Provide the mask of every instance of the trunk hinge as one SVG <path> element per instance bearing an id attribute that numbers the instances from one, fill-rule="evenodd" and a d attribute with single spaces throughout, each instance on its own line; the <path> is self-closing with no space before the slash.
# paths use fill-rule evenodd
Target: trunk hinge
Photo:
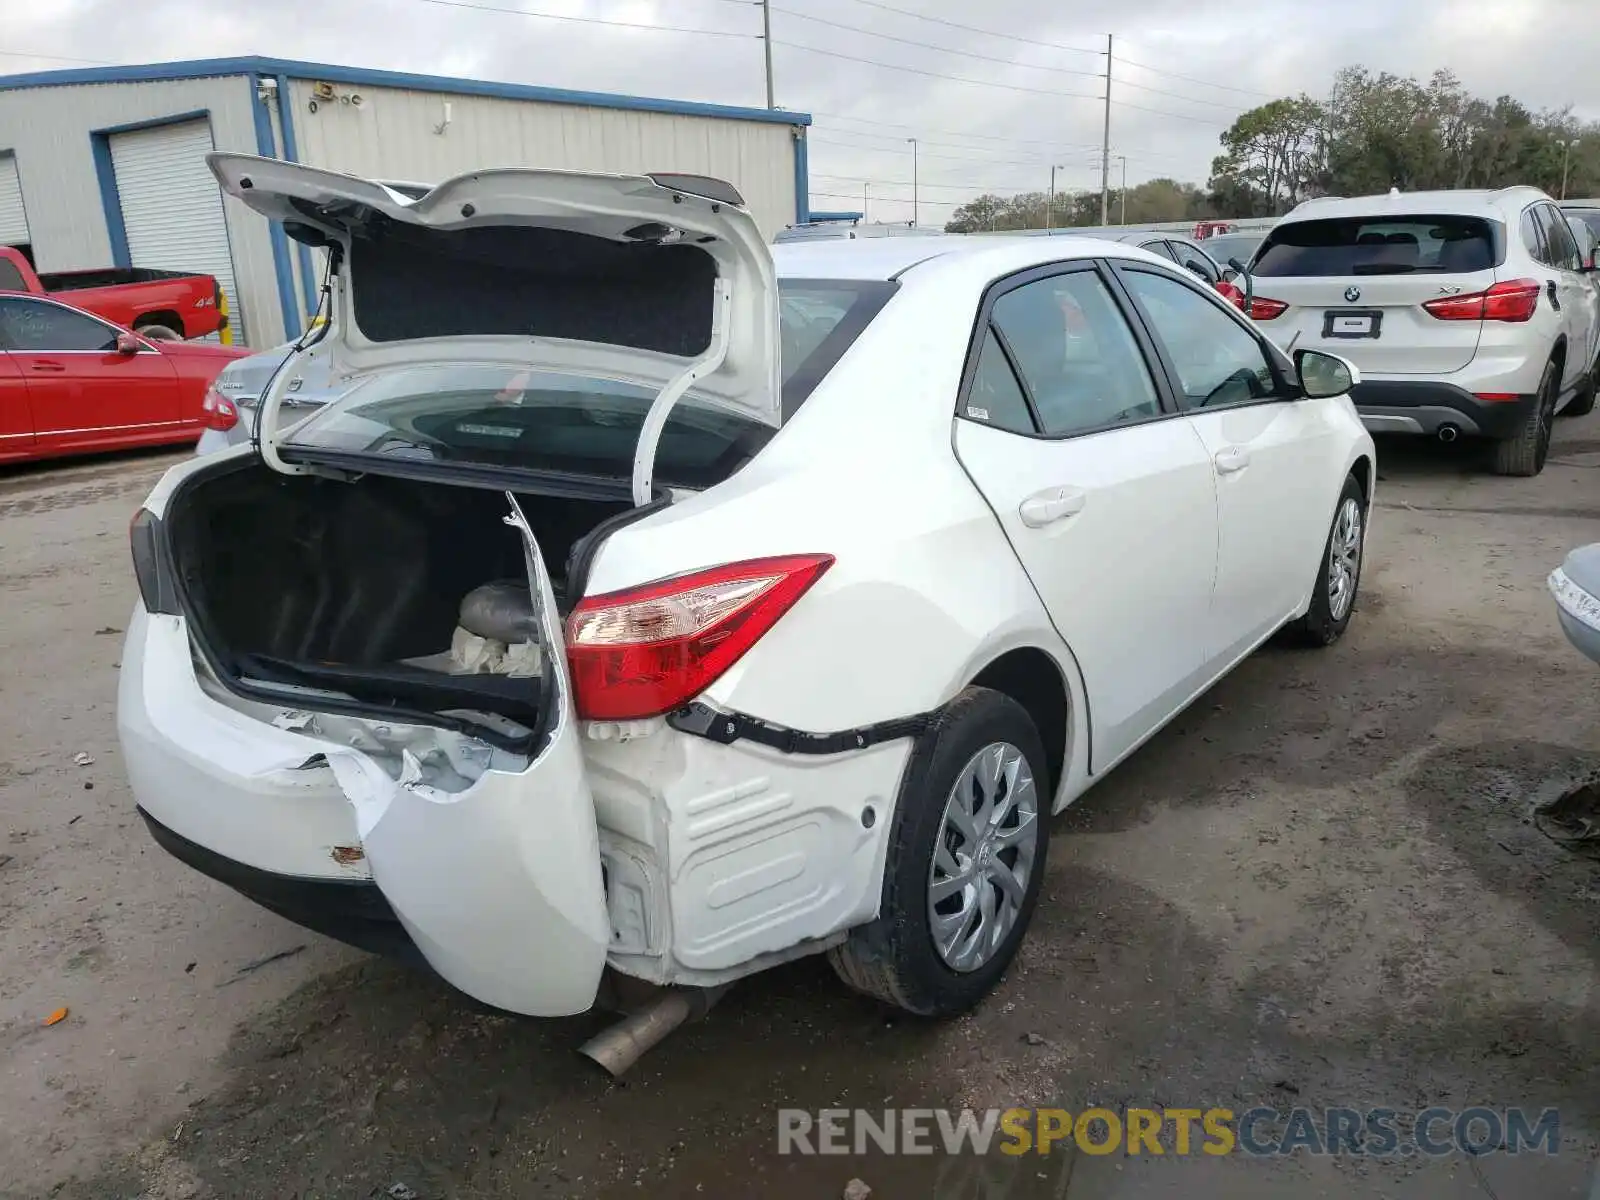
<path id="1" fill-rule="evenodd" d="M 933 726 L 937 718 L 937 713 L 926 713 L 886 721 L 850 730 L 820 734 L 784 728 L 741 714 L 721 712 L 697 701 L 668 715 L 666 721 L 671 728 L 722 744 L 746 740 L 791 754 L 828 755 L 864 749 L 883 742 L 921 735 Z"/>
<path id="2" fill-rule="evenodd" d="M 312 318 L 322 317 L 322 323 L 307 328 L 271 377 L 258 402 L 255 428 L 251 440 L 261 458 L 271 470 L 287 476 L 310 475 L 330 475 L 345 479 L 345 474 L 322 468 L 297 466 L 286 462 L 278 453 L 276 440 L 278 415 L 287 386 L 293 374 L 291 368 L 301 354 L 311 349 L 328 335 L 333 321 L 333 294 L 338 281 L 344 248 L 339 242 L 327 245 L 327 267 L 322 284 L 318 307 Z"/>
<path id="3" fill-rule="evenodd" d="M 716 282 L 713 303 L 711 341 L 706 353 L 691 362 L 657 394 L 644 418 L 636 447 L 632 470 L 632 493 L 634 505 L 642 507 L 652 502 L 653 496 L 655 459 L 664 426 L 675 404 L 694 383 L 721 368 L 730 344 L 731 286 L 726 279 L 719 277 Z"/>

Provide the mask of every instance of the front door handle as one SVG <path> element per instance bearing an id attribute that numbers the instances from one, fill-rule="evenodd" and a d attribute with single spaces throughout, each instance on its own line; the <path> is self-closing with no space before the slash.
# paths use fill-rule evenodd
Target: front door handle
<path id="1" fill-rule="evenodd" d="M 1039 528 L 1082 512 L 1086 502 L 1086 493 L 1069 486 L 1060 486 L 1043 490 L 1023 500 L 1019 508 L 1019 513 L 1024 525 L 1030 528 Z"/>
<path id="2" fill-rule="evenodd" d="M 50 361 L 39 361 L 31 364 L 31 369 L 36 372 L 45 373 L 59 373 L 65 371 L 65 366 L 61 363 Z"/>
<path id="3" fill-rule="evenodd" d="M 1229 474 L 1241 471 L 1250 464 L 1250 454 L 1248 448 L 1237 446 L 1232 446 L 1218 452 L 1214 457 L 1213 461 L 1218 474 Z"/>

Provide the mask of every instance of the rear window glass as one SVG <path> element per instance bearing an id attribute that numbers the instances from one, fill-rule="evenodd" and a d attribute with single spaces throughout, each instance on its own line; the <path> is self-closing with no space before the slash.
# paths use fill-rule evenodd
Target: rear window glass
<path id="1" fill-rule="evenodd" d="M 511 363 L 464 363 L 397 369 L 377 374 L 296 430 L 287 444 L 307 449 L 479 466 L 617 478 L 630 475 L 635 446 L 656 389 L 631 382 L 533 370 Z M 784 281 L 780 286 L 782 387 L 785 419 L 793 413 L 893 293 L 895 284 L 869 281 Z M 664 485 L 694 488 L 712 487 L 750 460 L 770 439 L 774 430 L 690 392 L 675 406 L 664 428 L 656 458 L 656 479 Z"/>
<path id="2" fill-rule="evenodd" d="M 1251 272 L 1260 276 L 1348 276 L 1421 273 L 1471 273 L 1498 266 L 1504 234 L 1500 224 L 1472 216 L 1422 216 L 1309 220 L 1278 226 L 1268 235 Z"/>

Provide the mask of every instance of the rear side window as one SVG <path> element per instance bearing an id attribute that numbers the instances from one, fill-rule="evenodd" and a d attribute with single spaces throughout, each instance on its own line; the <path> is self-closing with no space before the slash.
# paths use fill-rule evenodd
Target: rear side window
<path id="1" fill-rule="evenodd" d="M 1019 370 L 1045 434 L 1061 437 L 1155 416 L 1160 410 L 1155 388 L 1137 342 L 1098 273 L 1082 270 L 1040 279 L 1006 292 L 993 304 L 992 319 Z"/>
<path id="2" fill-rule="evenodd" d="M 899 287 L 891 281 L 783 279 L 779 281 L 780 317 L 780 362 L 784 419 L 789 419 Z"/>
<path id="3" fill-rule="evenodd" d="M 1419 215 L 1378 218 L 1349 218 L 1297 221 L 1277 227 L 1268 236 L 1259 253 L 1252 274 L 1268 277 L 1347 276 L 1419 273 L 1452 274 L 1478 272 L 1496 267 L 1503 258 L 1504 230 L 1498 222 L 1476 217 Z"/>
<path id="4" fill-rule="evenodd" d="M 19 269 L 6 258 L 0 257 L 0 291 L 26 291 L 27 289 Z"/>

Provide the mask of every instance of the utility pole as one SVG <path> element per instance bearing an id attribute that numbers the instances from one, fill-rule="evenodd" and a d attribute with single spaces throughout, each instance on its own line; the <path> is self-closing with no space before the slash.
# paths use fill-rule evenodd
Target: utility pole
<path id="1" fill-rule="evenodd" d="M 864 224 L 869 222 L 869 193 L 870 183 L 864 180 L 863 185 L 863 199 L 862 222 Z"/>
<path id="2" fill-rule="evenodd" d="M 765 66 L 766 105 L 769 110 L 775 109 L 773 75 L 770 6 L 769 0 L 761 0 L 763 27 L 762 37 L 764 46 Z"/>
<path id="3" fill-rule="evenodd" d="M 1110 139 L 1114 37 L 1108 33 L 1107 38 L 1105 85 L 1106 90 L 1104 112 L 1101 204 L 1100 221 L 1102 226 L 1109 223 L 1109 185 Z"/>
<path id="4" fill-rule="evenodd" d="M 1559 199 L 1565 200 L 1568 183 L 1570 162 L 1570 154 L 1572 149 L 1580 144 L 1580 139 L 1573 138 L 1562 140 L 1558 143 L 1563 147 L 1563 156 L 1562 179 L 1560 189 Z"/>
<path id="5" fill-rule="evenodd" d="M 1056 171 L 1066 169 L 1062 166 L 1052 164 L 1051 168 L 1049 198 L 1049 206 L 1047 210 L 1045 229 L 1053 229 L 1053 219 L 1054 201 L 1056 193 Z"/>
<path id="6" fill-rule="evenodd" d="M 912 226 L 919 225 L 920 212 L 919 195 L 918 168 L 917 139 L 913 137 L 907 139 L 912 148 L 913 162 L 913 198 L 914 212 Z"/>

